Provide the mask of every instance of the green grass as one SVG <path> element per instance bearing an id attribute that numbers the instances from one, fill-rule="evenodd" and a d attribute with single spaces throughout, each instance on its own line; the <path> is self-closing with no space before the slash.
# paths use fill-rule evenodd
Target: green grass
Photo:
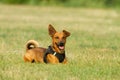
<path id="1" fill-rule="evenodd" d="M 52 7 L 20 6 L 0 5 L 0 80 L 119 80 L 120 76 L 120 11 L 118 10 L 98 9 L 94 9 L 74 8 Z M 71 36 L 67 39 L 66 49 L 68 61 L 68 64 L 62 65 L 64 64 L 59 64 L 55 65 L 51 64 L 28 63 L 24 63 L 23 58 L 23 56 L 25 52 L 25 43 L 30 39 L 34 39 L 38 41 L 42 47 L 46 47 L 51 44 L 51 39 L 49 35 L 48 34 L 48 24 L 52 24 L 59 31 L 65 29 L 71 32 Z"/>

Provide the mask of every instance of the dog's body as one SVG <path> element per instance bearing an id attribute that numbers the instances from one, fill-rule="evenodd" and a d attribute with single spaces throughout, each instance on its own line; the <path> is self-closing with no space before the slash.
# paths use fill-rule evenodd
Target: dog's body
<path id="1" fill-rule="evenodd" d="M 26 54 L 24 56 L 24 61 L 27 62 L 38 62 L 45 63 L 43 62 L 48 63 L 66 63 L 67 61 L 65 54 L 65 48 L 66 38 L 71 35 L 70 34 L 69 32 L 64 30 L 62 32 L 58 32 L 51 26 L 53 25 L 49 25 L 48 32 L 49 30 L 49 34 L 52 38 L 52 45 L 49 46 L 48 49 L 40 47 L 39 46 L 38 42 L 34 40 L 29 40 L 26 45 Z M 32 46 L 34 47 L 31 47 Z"/>

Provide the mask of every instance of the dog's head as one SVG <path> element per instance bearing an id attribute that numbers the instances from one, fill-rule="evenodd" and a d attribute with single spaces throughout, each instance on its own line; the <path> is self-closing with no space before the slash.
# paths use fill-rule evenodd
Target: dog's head
<path id="1" fill-rule="evenodd" d="M 66 38 L 71 35 L 70 34 L 68 31 L 64 30 L 62 32 L 58 32 L 54 29 L 52 25 L 50 24 L 48 29 L 49 33 L 49 34 L 52 38 L 52 43 L 53 47 L 56 52 L 63 53 L 65 50 L 65 48 Z"/>

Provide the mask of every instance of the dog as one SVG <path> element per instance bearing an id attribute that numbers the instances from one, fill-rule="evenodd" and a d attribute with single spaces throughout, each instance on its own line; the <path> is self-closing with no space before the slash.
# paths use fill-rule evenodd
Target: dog
<path id="1" fill-rule="evenodd" d="M 48 29 L 49 34 L 52 39 L 52 43 L 49 47 L 48 45 L 48 48 L 39 47 L 39 45 L 37 41 L 33 40 L 29 40 L 26 44 L 26 52 L 24 56 L 24 60 L 25 62 L 29 62 L 33 63 L 33 62 L 48 63 L 54 63 L 52 64 L 61 63 L 65 63 L 63 64 L 67 63 L 66 55 L 65 54 L 65 49 L 66 39 L 69 35 L 70 37 L 70 32 L 69 32 L 65 30 L 64 30 L 61 32 L 57 32 L 51 24 L 49 24 Z"/>

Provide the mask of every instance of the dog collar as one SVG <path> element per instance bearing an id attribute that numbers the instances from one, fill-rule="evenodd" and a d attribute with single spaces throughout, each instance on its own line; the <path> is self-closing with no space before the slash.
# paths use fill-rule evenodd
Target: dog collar
<path id="1" fill-rule="evenodd" d="M 48 63 L 47 59 L 47 55 L 50 54 L 51 54 L 57 57 L 60 63 L 63 62 L 64 58 L 65 60 L 65 52 L 61 54 L 54 51 L 51 46 L 48 46 L 48 48 L 45 53 L 44 56 L 44 62 L 47 63 Z"/>

